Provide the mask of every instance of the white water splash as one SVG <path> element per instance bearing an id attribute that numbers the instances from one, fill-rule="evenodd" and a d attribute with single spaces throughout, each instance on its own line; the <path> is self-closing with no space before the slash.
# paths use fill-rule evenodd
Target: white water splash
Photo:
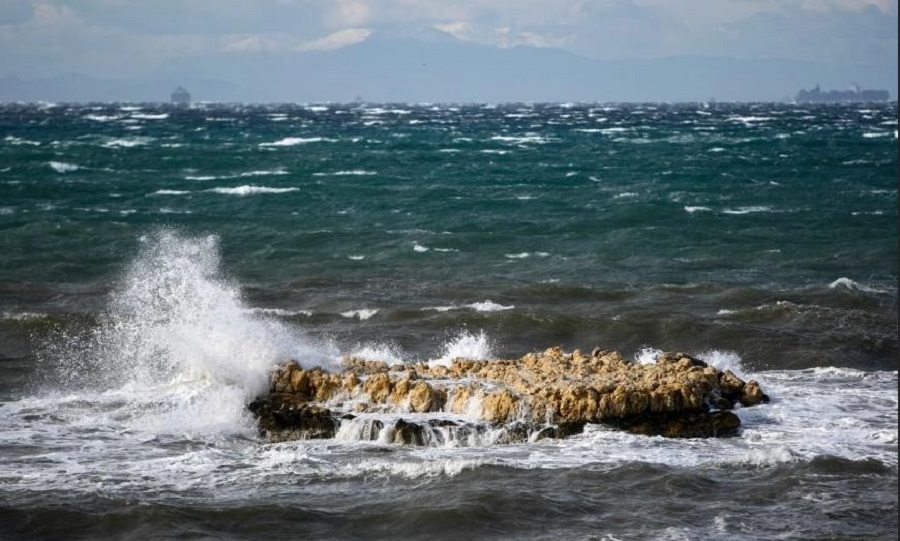
<path id="1" fill-rule="evenodd" d="M 643 348 L 635 354 L 634 358 L 636 363 L 643 365 L 647 365 L 654 364 L 657 362 L 659 355 L 663 353 L 662 350 L 657 349 L 653 348 Z"/>
<path id="2" fill-rule="evenodd" d="M 92 388 L 107 392 L 123 392 L 126 401 L 134 402 L 132 428 L 168 432 L 220 431 L 230 423 L 220 417 L 227 416 L 235 430 L 247 429 L 245 403 L 266 388 L 271 368 L 290 357 L 308 366 L 331 367 L 338 355 L 328 347 L 313 344 L 298 331 L 274 319 L 253 312 L 243 305 L 238 287 L 221 275 L 218 240 L 216 236 L 188 237 L 170 230 L 161 230 L 142 238 L 142 248 L 113 292 L 99 327 L 81 342 L 59 337 L 54 347 L 60 367 L 75 390 Z"/>
<path id="3" fill-rule="evenodd" d="M 428 361 L 429 366 L 449 366 L 455 358 L 462 358 L 476 360 L 486 360 L 493 357 L 492 346 L 485 332 L 481 329 L 476 335 L 467 331 L 462 331 L 450 340 L 444 344 L 441 354 L 439 358 Z"/>
<path id="4" fill-rule="evenodd" d="M 389 365 L 402 364 L 405 362 L 405 356 L 402 350 L 396 345 L 383 343 L 373 343 L 371 344 L 357 345 L 348 356 L 371 361 L 379 361 L 384 362 Z"/>
<path id="5" fill-rule="evenodd" d="M 842 277 L 830 283 L 828 287 L 831 289 L 845 288 L 849 290 L 857 290 L 866 293 L 886 293 L 886 291 L 861 284 L 847 277 Z"/>

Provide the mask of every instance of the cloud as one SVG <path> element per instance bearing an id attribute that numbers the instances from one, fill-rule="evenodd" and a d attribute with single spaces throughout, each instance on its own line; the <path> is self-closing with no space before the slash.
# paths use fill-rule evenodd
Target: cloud
<path id="1" fill-rule="evenodd" d="M 651 58 L 686 54 L 806 60 L 897 63 L 897 0 L 692 0 L 688 3 L 663 0 L 244 0 L 0 0 L 0 73 L 27 75 L 40 72 L 79 71 L 100 75 L 147 73 L 177 59 L 193 56 L 242 53 L 324 51 L 362 42 L 374 34 L 415 36 L 426 29 L 435 29 L 461 40 L 500 47 L 528 46 L 561 48 L 590 58 Z"/>
<path id="2" fill-rule="evenodd" d="M 359 43 L 365 40 L 372 34 L 372 30 L 365 28 L 350 28 L 335 32 L 322 38 L 305 43 L 295 49 L 298 51 L 324 51 L 331 50 Z"/>

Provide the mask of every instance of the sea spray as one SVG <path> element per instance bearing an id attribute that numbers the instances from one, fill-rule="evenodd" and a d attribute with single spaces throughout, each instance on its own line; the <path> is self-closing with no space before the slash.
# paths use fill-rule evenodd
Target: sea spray
<path id="1" fill-rule="evenodd" d="M 461 331 L 450 340 L 445 343 L 439 358 L 428 361 L 429 365 L 434 366 L 438 365 L 449 366 L 455 358 L 463 358 L 477 360 L 481 360 L 490 359 L 493 355 L 493 348 L 491 343 L 485 332 L 481 330 L 476 334 L 465 330 Z"/>
<path id="2" fill-rule="evenodd" d="M 307 365 L 331 367 L 338 355 L 331 347 L 314 343 L 298 330 L 247 309 L 243 303 L 239 287 L 221 274 L 217 236 L 188 236 L 170 229 L 160 229 L 142 237 L 140 250 L 119 281 L 97 326 L 85 333 L 66 331 L 57 333 L 48 349 L 59 371 L 61 382 L 74 391 L 91 388 L 101 392 L 122 392 L 147 406 L 133 408 L 138 411 L 154 410 L 153 417 L 135 416 L 133 426 L 150 430 L 202 430 L 210 424 L 220 428 L 229 424 L 222 414 L 244 426 L 244 403 L 265 389 L 271 368 L 288 357 Z"/>

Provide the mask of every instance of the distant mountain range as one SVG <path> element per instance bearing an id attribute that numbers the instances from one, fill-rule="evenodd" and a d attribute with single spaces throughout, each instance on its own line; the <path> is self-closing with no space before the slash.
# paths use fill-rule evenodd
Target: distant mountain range
<path id="1" fill-rule="evenodd" d="M 887 89 L 894 100 L 897 95 L 897 65 L 886 70 L 884 65 L 839 65 L 783 60 L 754 60 L 720 57 L 684 56 L 654 59 L 593 60 L 556 49 L 517 47 L 504 49 L 449 40 L 375 39 L 332 51 L 288 54 L 253 53 L 183 58 L 139 79 L 103 79 L 80 74 L 65 74 L 42 80 L 26 80 L 11 76 L 0 77 L 0 101 L 43 101 L 66 102 L 107 101 L 165 102 L 176 87 L 186 87 L 197 101 L 252 102 L 312 102 L 339 101 L 400 102 L 549 102 L 584 101 L 615 102 L 742 101 L 783 101 L 793 99 L 799 89 L 816 84 L 833 88 L 846 88 L 855 83 L 868 88 Z"/>

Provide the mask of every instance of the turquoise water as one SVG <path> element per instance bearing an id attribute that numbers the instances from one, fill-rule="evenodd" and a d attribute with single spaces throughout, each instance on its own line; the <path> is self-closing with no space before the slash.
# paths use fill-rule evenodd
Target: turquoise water
<path id="1" fill-rule="evenodd" d="M 3 108 L 0 195 L 2 313 L 55 315 L 98 311 L 110 284 L 139 249 L 138 239 L 165 225 L 189 235 L 217 235 L 226 273 L 242 285 L 251 305 L 290 313 L 311 332 L 336 333 L 347 339 L 389 338 L 412 358 L 426 356 L 437 345 L 426 338 L 463 327 L 485 328 L 501 351 L 513 354 L 553 344 L 589 348 L 596 344 L 634 352 L 645 346 L 667 349 L 731 349 L 759 367 L 854 366 L 896 368 L 897 198 L 897 113 L 895 105 L 809 106 L 766 104 L 702 106 L 689 105 L 205 106 L 184 110 L 113 105 Z M 510 310 L 426 310 L 437 307 L 464 307 L 488 301 Z M 339 315 L 354 310 L 379 310 L 363 323 Z"/>
<path id="2" fill-rule="evenodd" d="M 894 103 L 821 106 L 784 104 L 230 105 L 200 104 L 184 110 L 158 105 L 0 105 L 0 410 L 1 491 L 8 502 L 0 510 L 21 535 L 58 538 L 60 524 L 35 525 L 29 517 L 66 516 L 85 537 L 142 535 L 147 524 L 168 524 L 160 537 L 228 535 L 218 526 L 223 506 L 246 518 L 286 505 L 319 537 L 365 538 L 367 517 L 394 513 L 415 527 L 403 537 L 454 538 L 453 532 L 492 538 L 515 538 L 513 524 L 528 524 L 527 538 L 667 539 L 766 538 L 890 539 L 896 530 L 898 179 L 897 108 Z M 273 363 L 287 356 L 323 366 L 348 353 L 401 362 L 452 356 L 514 356 L 556 345 L 589 350 L 598 346 L 643 359 L 657 350 L 681 350 L 743 371 L 771 388 L 774 404 L 741 412 L 745 432 L 723 443 L 666 442 L 599 431 L 537 447 L 487 445 L 463 449 L 374 449 L 359 442 L 264 445 L 241 409 Z M 276 526 L 249 519 L 233 538 L 278 537 Z M 679 500 L 697 494 L 698 523 L 685 522 Z M 246 469 L 265 481 L 249 485 L 233 472 Z M 635 509 L 664 509 L 649 524 Z M 545 500 L 534 500 L 530 486 L 546 486 Z M 661 493 L 640 488 L 642 482 L 670 487 Z M 117 515 L 123 502 L 147 506 Z M 547 528 L 530 522 L 543 511 Z M 762 518 L 757 526 L 736 507 Z"/>

